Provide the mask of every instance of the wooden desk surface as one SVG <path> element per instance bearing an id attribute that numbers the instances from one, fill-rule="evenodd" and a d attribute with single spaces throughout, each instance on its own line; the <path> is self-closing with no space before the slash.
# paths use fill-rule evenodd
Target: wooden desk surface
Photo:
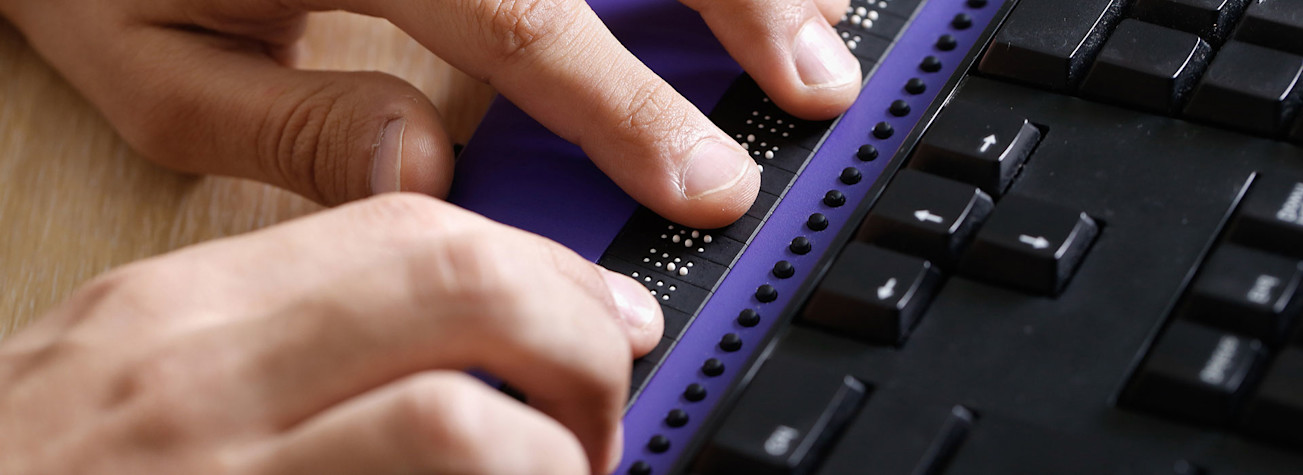
<path id="1" fill-rule="evenodd" d="M 0 19 L 0 339 L 15 332 L 64 299 L 83 282 L 115 266 L 207 240 L 242 233 L 316 211 L 319 206 L 286 192 L 264 185 L 236 179 L 186 176 L 154 166 L 135 155 L 96 111 L 31 49 L 13 27 Z M 493 91 L 447 65 L 384 21 L 338 13 L 312 15 L 299 65 L 311 69 L 380 70 L 405 78 L 427 93 L 444 117 L 453 140 L 464 144 L 492 99 Z"/>

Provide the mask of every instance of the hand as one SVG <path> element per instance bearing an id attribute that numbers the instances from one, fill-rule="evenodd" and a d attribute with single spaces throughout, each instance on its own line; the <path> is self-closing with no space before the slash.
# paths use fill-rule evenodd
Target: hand
<path id="1" fill-rule="evenodd" d="M 394 77 L 376 73 L 313 72 L 291 69 L 291 51 L 304 26 L 306 11 L 341 9 L 388 19 L 454 66 L 487 82 L 560 136 L 580 145 L 612 179 L 637 200 L 670 219 L 695 227 L 720 227 L 743 215 L 757 193 L 760 175 L 743 150 L 693 106 L 622 47 L 582 0 L 0 0 L 0 10 L 28 37 L 32 45 L 96 105 L 140 154 L 181 171 L 241 176 L 275 184 L 326 204 L 336 204 L 382 192 L 401 190 L 443 196 L 450 185 L 452 166 L 451 149 L 436 109 L 415 87 Z M 828 23 L 840 17 L 850 0 L 682 0 L 700 13 L 733 55 L 781 107 L 807 119 L 828 119 L 849 107 L 859 91 L 859 67 Z"/>
<path id="2" fill-rule="evenodd" d="M 657 303 L 637 282 L 599 268 L 559 245 L 418 195 L 386 195 L 249 235 L 206 244 L 122 268 L 94 280 L 61 307 L 0 345 L 0 473 L 15 475 L 46 473 L 469 473 L 520 474 L 609 472 L 620 455 L 619 425 L 628 390 L 631 355 L 642 355 L 658 342 L 663 328 Z M 461 372 L 469 367 L 486 370 L 528 394 L 528 407 Z"/>

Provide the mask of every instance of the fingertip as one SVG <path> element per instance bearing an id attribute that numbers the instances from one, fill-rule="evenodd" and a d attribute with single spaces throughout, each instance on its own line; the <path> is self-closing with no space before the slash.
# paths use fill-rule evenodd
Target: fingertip
<path id="1" fill-rule="evenodd" d="M 681 207 L 664 214 L 672 220 L 692 227 L 711 228 L 722 227 L 741 217 L 751 205 L 759 191 L 760 175 L 758 167 L 736 143 L 708 137 L 690 151 L 680 170 Z"/>
<path id="2" fill-rule="evenodd" d="M 815 17 L 810 19 L 802 26 L 793 40 L 792 61 L 800 81 L 796 104 L 785 104 L 796 115 L 813 119 L 824 119 L 833 117 L 849 107 L 858 94 L 862 77 L 860 65 L 831 26 L 821 18 Z"/>
<path id="3" fill-rule="evenodd" d="M 635 356 L 639 357 L 649 352 L 658 344 L 663 333 L 663 314 L 659 304 L 646 288 L 630 277 L 603 269 L 602 275 L 621 319 L 622 324 L 630 338 L 631 349 Z"/>
<path id="4" fill-rule="evenodd" d="M 418 121 L 415 127 L 409 129 L 404 138 L 404 152 L 402 156 L 401 191 L 414 192 L 440 198 L 446 197 L 451 187 L 454 163 L 450 141 L 443 129 L 435 124 L 422 124 Z"/>

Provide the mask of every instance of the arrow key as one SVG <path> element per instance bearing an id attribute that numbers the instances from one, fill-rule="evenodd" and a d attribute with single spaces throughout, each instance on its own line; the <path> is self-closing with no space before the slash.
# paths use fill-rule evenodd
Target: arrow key
<path id="1" fill-rule="evenodd" d="M 924 260 L 859 242 L 851 242 L 836 260 L 804 310 L 803 321 L 876 344 L 893 345 L 902 342 L 930 301 L 941 282 L 941 278 L 934 266 Z"/>
<path id="2" fill-rule="evenodd" d="M 990 212 L 994 204 L 988 194 L 972 186 L 909 169 L 899 172 L 860 228 L 857 240 L 888 248 L 923 258 L 943 267 L 951 267 L 960 252 L 969 242 L 977 228 Z"/>
<path id="3" fill-rule="evenodd" d="M 969 103 L 955 103 L 946 107 L 922 139 L 910 164 L 911 168 L 929 172 L 976 186 L 993 197 L 999 197 L 1008 187 L 1041 138 L 1041 132 L 1026 119 L 1008 112 Z"/>
<path id="4" fill-rule="evenodd" d="M 996 208 L 960 264 L 959 272 L 974 278 L 1046 295 L 1056 295 L 1060 293 L 1083 259 L 1089 247 L 1099 232 L 1098 224 L 1083 212 L 1021 196 L 1008 196 Z"/>

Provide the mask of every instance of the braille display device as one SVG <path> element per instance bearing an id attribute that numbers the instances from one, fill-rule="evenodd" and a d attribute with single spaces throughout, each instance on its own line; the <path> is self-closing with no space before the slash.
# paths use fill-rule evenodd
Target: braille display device
<path id="1" fill-rule="evenodd" d="M 620 474 L 1198 474 L 1303 474 L 1303 243 L 1303 0 L 854 0 L 835 29 L 863 68 L 865 89 L 850 110 L 834 121 L 802 121 L 780 110 L 732 60 L 694 12 L 672 0 L 590 0 L 620 41 L 748 150 L 762 172 L 762 192 L 746 216 L 724 229 L 694 229 L 669 222 L 635 203 L 572 146 L 499 98 L 460 157 L 451 200 L 481 214 L 561 242 L 592 261 L 638 280 L 661 303 L 666 321 L 662 343 L 634 364 Z"/>

